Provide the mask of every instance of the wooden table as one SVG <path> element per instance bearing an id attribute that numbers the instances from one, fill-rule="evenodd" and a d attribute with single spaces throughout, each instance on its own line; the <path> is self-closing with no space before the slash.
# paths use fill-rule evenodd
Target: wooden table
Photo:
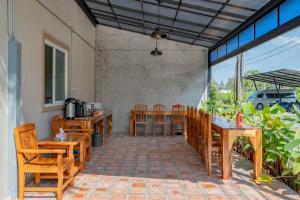
<path id="1" fill-rule="evenodd" d="M 102 144 L 104 144 L 105 128 L 105 119 L 109 120 L 108 121 L 108 135 L 109 137 L 112 133 L 112 111 L 110 110 L 102 110 L 104 111 L 99 114 L 95 115 L 86 117 L 79 117 L 72 120 L 66 120 L 66 122 L 75 123 L 79 121 L 89 121 L 91 125 L 90 129 L 94 129 L 94 132 L 99 128 L 100 133 L 102 137 Z"/>
<path id="2" fill-rule="evenodd" d="M 134 124 L 135 112 L 136 111 L 132 110 L 130 112 L 130 129 L 129 131 L 131 136 L 134 135 Z M 166 111 L 165 113 L 166 117 L 171 117 L 172 115 L 172 111 Z M 147 115 L 149 116 L 153 116 L 155 112 L 151 111 L 147 111 Z M 186 111 L 182 114 L 186 117 L 187 116 L 187 112 Z"/>
<path id="3" fill-rule="evenodd" d="M 52 135 L 52 134 L 48 137 L 42 139 L 38 141 L 38 145 L 44 148 L 50 148 L 55 149 L 59 148 L 68 149 L 74 149 L 75 146 L 79 145 L 80 151 L 79 159 L 80 157 L 79 163 L 79 167 L 80 171 L 83 171 L 84 167 L 84 136 L 79 134 L 74 133 L 68 133 L 63 140 L 55 140 L 55 136 Z M 75 163 L 75 158 L 74 161 Z"/>
<path id="4" fill-rule="evenodd" d="M 232 175 L 232 165 L 233 157 L 232 150 L 233 144 L 236 138 L 240 136 L 244 136 L 249 137 L 254 149 L 254 177 L 257 178 L 262 175 L 262 129 L 253 127 L 247 125 L 237 126 L 236 122 L 230 121 L 226 119 L 219 117 L 213 116 L 211 121 L 212 129 L 221 134 L 222 145 L 223 163 L 223 179 L 229 179 Z"/>

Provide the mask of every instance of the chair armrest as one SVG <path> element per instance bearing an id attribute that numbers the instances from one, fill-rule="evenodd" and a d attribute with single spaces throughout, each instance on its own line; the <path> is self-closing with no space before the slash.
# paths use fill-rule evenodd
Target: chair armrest
<path id="1" fill-rule="evenodd" d="M 16 152 L 20 153 L 35 154 L 61 154 L 66 153 L 66 150 L 62 149 L 20 149 Z"/>

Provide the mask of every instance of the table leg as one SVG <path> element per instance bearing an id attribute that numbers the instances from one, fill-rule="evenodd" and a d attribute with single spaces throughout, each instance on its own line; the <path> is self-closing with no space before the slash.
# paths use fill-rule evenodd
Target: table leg
<path id="1" fill-rule="evenodd" d="M 129 132 L 130 136 L 133 136 L 134 130 L 134 119 L 133 114 L 134 113 L 130 112 L 130 128 Z"/>
<path id="2" fill-rule="evenodd" d="M 262 130 L 260 129 L 261 130 L 256 130 L 256 132 L 255 137 L 250 137 L 250 140 L 254 148 L 254 159 L 253 157 L 254 163 L 254 175 L 255 179 L 261 176 L 262 174 Z"/>
<path id="3" fill-rule="evenodd" d="M 230 173 L 230 154 L 229 139 L 229 135 L 227 130 L 223 130 L 222 135 L 222 154 L 223 172 L 223 178 L 224 180 L 229 179 Z"/>
<path id="4" fill-rule="evenodd" d="M 79 165 L 80 169 L 81 173 L 84 169 L 84 140 L 81 140 L 80 145 L 80 167 Z"/>
<path id="5" fill-rule="evenodd" d="M 100 129 L 100 133 L 102 137 L 102 146 L 104 143 L 104 133 L 105 135 L 104 131 L 105 133 L 104 128 L 104 120 L 100 120 L 99 125 Z"/>
<path id="6" fill-rule="evenodd" d="M 108 118 L 108 136 L 110 136 L 112 132 L 112 116 L 111 114 Z"/>

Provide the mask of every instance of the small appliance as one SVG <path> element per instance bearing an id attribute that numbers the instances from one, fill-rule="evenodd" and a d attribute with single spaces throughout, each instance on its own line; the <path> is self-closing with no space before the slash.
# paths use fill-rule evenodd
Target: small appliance
<path id="1" fill-rule="evenodd" d="M 65 108 L 64 117 L 67 119 L 73 119 L 75 116 L 75 109 L 76 99 L 72 98 L 67 98 L 65 101 Z"/>

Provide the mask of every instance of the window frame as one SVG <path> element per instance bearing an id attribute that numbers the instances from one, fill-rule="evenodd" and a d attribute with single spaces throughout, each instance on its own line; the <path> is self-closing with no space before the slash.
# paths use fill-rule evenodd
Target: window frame
<path id="1" fill-rule="evenodd" d="M 55 101 L 55 89 L 56 89 L 55 85 L 56 81 L 55 77 L 56 67 L 56 50 L 58 50 L 64 53 L 65 55 L 65 97 L 66 99 L 69 95 L 70 91 L 70 56 L 71 58 L 70 52 L 70 48 L 65 44 L 61 42 L 52 36 L 44 32 L 43 31 L 42 38 L 42 85 L 41 83 L 42 88 L 41 107 L 42 112 L 47 112 L 51 111 L 62 110 L 64 107 L 64 100 L 60 101 Z M 53 55 L 52 83 L 53 101 L 53 103 L 49 104 L 45 104 L 45 46 L 47 45 L 53 48 L 53 52 L 55 52 Z"/>

